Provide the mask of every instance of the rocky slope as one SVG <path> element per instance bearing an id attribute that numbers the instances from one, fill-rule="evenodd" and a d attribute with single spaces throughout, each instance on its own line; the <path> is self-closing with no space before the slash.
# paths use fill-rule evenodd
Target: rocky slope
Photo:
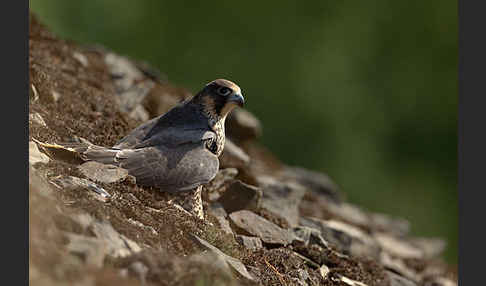
<path id="1" fill-rule="evenodd" d="M 263 130 L 260 123 L 249 111 L 236 110 L 227 121 L 228 141 L 221 159 L 221 170 L 215 179 L 204 188 L 204 204 L 206 216 L 204 221 L 191 216 L 180 207 L 167 201 L 163 193 L 136 185 L 136 180 L 121 169 L 90 163 L 80 164 L 72 154 L 44 154 L 32 140 L 51 143 L 85 139 L 99 145 L 110 146 L 143 121 L 163 113 L 183 99 L 192 95 L 189 91 L 172 85 L 156 70 L 100 47 L 84 47 L 56 38 L 31 15 L 30 20 L 29 53 L 30 98 L 29 111 L 29 199 L 30 235 L 29 268 L 30 285 L 310 285 L 457 285 L 456 271 L 442 262 L 440 255 L 445 246 L 444 240 L 408 236 L 408 221 L 364 210 L 345 201 L 337 187 L 327 175 L 297 167 L 285 166 L 257 141 Z"/>

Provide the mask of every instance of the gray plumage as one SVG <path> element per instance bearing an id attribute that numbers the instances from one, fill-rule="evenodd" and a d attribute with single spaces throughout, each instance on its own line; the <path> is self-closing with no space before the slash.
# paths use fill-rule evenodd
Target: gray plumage
<path id="1" fill-rule="evenodd" d="M 128 170 L 131 175 L 135 176 L 139 185 L 152 186 L 170 192 L 185 191 L 190 190 L 213 179 L 219 168 L 219 161 L 217 156 L 206 147 L 216 138 L 216 134 L 211 129 L 198 106 L 192 103 L 188 102 L 171 109 L 168 113 L 151 120 L 135 129 L 129 134 L 116 143 L 113 149 L 120 149 L 113 158 L 113 163 Z"/>
<path id="2" fill-rule="evenodd" d="M 225 80 L 214 80 L 190 100 L 182 103 L 170 110 L 165 114 L 148 121 L 136 128 L 110 148 L 94 145 L 87 141 L 76 143 L 57 145 L 44 144 L 44 147 L 69 148 L 77 153 L 85 161 L 97 161 L 102 163 L 115 165 L 128 170 L 129 174 L 133 175 L 139 185 L 155 187 L 165 191 L 174 193 L 192 190 L 203 184 L 207 183 L 214 178 L 219 168 L 219 162 L 218 157 L 221 153 L 224 146 L 224 123 L 226 116 L 235 106 L 244 104 L 240 89 L 232 82 Z"/>

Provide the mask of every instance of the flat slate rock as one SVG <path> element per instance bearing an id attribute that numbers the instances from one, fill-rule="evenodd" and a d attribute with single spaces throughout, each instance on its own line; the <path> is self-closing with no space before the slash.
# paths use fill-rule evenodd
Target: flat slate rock
<path id="1" fill-rule="evenodd" d="M 128 170 L 111 165 L 104 164 L 97 162 L 93 161 L 89 161 L 78 166 L 78 170 L 85 176 L 91 180 L 102 183 L 113 183 L 121 181 L 125 179 L 128 175 Z"/>
<path id="2" fill-rule="evenodd" d="M 225 192 L 220 197 L 217 202 L 221 204 L 228 213 L 231 213 L 240 210 L 255 210 L 259 208 L 261 203 L 262 191 L 258 187 L 247 184 L 239 180 L 235 180 L 230 184 Z"/>
<path id="3" fill-rule="evenodd" d="M 263 242 L 271 244 L 279 244 L 286 245 L 290 243 L 297 238 L 288 230 L 282 228 L 262 217 L 250 211 L 244 210 L 234 212 L 229 215 L 231 221 L 238 229 L 243 231 L 250 235 L 259 237 Z"/>
<path id="4" fill-rule="evenodd" d="M 262 208 L 286 221 L 287 224 L 291 227 L 297 226 L 299 222 L 299 206 L 302 199 L 306 192 L 306 189 L 301 185 L 290 182 L 281 182 L 273 178 L 265 176 L 262 176 L 257 179 L 261 186 L 263 194 L 262 199 L 261 208 Z"/>
<path id="5" fill-rule="evenodd" d="M 217 255 L 217 256 L 222 258 L 227 264 L 229 266 L 240 275 L 245 278 L 251 281 L 254 281 L 255 279 L 248 271 L 243 263 L 239 260 L 228 255 L 227 255 L 217 248 L 212 245 L 208 242 L 202 239 L 195 235 L 191 234 L 191 238 L 201 247 Z"/>

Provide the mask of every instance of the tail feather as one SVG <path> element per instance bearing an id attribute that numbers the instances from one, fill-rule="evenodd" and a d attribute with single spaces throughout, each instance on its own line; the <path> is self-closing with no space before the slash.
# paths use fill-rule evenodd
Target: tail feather
<path id="1" fill-rule="evenodd" d="M 59 160 L 66 161 L 70 163 L 79 164 L 88 161 L 96 161 L 105 164 L 109 164 L 118 165 L 116 158 L 116 154 L 121 151 L 118 149 L 108 148 L 95 145 L 84 139 L 82 142 L 53 144 L 44 143 L 32 138 L 33 141 L 39 146 L 42 151 L 52 158 Z"/>
<path id="2" fill-rule="evenodd" d="M 103 147 L 95 145 L 90 145 L 86 147 L 86 150 L 81 153 L 81 156 L 84 160 L 89 161 L 96 161 L 105 164 L 109 164 L 118 165 L 117 159 L 116 156 L 120 151 L 119 149 L 115 149 Z"/>

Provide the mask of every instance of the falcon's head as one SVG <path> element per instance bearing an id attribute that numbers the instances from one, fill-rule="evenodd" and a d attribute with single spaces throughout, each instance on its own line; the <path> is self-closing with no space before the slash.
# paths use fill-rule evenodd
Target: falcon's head
<path id="1" fill-rule="evenodd" d="M 241 93 L 241 89 L 234 83 L 228 80 L 222 79 L 217 79 L 210 82 L 195 96 L 195 99 L 201 103 L 205 111 L 212 117 L 219 119 L 224 119 L 229 113 L 232 110 L 237 106 L 243 107 L 244 103 L 244 99 Z"/>

